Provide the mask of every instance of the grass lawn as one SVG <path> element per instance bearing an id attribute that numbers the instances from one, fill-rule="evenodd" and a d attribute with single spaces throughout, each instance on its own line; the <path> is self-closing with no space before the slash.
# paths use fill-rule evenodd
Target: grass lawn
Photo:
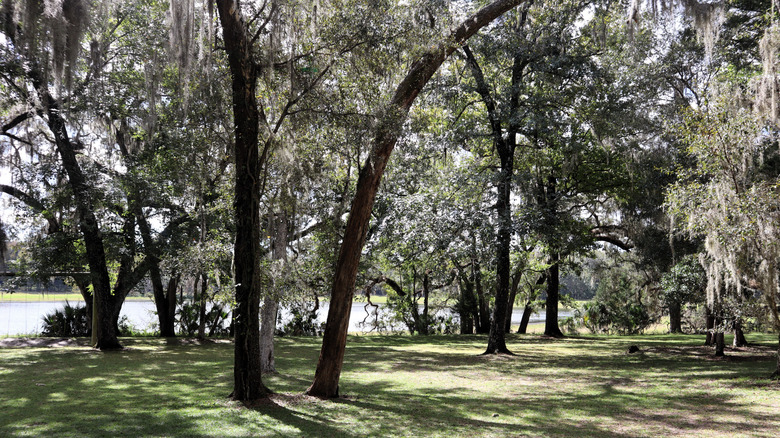
<path id="1" fill-rule="evenodd" d="M 386 295 L 382 296 L 372 295 L 371 298 L 371 302 L 374 304 L 386 304 L 387 302 L 388 297 Z M 364 303 L 367 301 L 364 295 L 359 294 L 355 294 L 353 298 L 353 302 L 360 302 Z"/>
<path id="2" fill-rule="evenodd" d="M 509 346 L 517 356 L 480 356 L 486 342 L 485 336 L 443 336 L 420 337 L 394 336 L 350 336 L 341 384 L 342 399 L 326 401 L 299 395 L 311 382 L 321 342 L 320 338 L 280 338 L 276 347 L 278 374 L 265 378 L 267 385 L 277 392 L 269 401 L 247 408 L 226 398 L 232 387 L 232 344 L 228 341 L 201 343 L 186 340 L 124 339 L 126 350 L 104 353 L 63 340 L 68 346 L 0 347 L 0 437 L 23 436 L 294 436 L 298 437 L 429 436 L 577 436 L 654 437 L 665 436 L 777 436 L 780 426 L 780 385 L 767 379 L 774 367 L 777 336 L 748 335 L 754 347 L 727 351 L 728 357 L 716 360 L 698 336 L 650 335 L 631 337 L 605 337 L 583 336 L 554 340 L 535 335 L 509 335 Z M 626 355 L 628 345 L 639 345 L 641 353 Z M 0 346 L 14 343 L 7 338 Z"/>

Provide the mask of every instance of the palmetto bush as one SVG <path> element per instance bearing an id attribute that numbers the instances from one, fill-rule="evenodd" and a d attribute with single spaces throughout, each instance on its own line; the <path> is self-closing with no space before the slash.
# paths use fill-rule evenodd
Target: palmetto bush
<path id="1" fill-rule="evenodd" d="M 88 320 L 86 307 L 77 305 L 72 307 L 67 300 L 63 309 L 57 309 L 43 317 L 43 326 L 41 334 L 45 336 L 71 337 L 88 336 L 90 333 L 90 328 Z"/>

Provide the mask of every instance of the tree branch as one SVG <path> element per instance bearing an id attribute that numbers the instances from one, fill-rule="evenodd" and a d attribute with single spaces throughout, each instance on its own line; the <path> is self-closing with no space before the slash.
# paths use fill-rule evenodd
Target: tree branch
<path id="1" fill-rule="evenodd" d="M 0 184 L 0 191 L 16 198 L 25 204 L 37 213 L 41 214 L 47 221 L 49 225 L 48 233 L 51 234 L 61 231 L 60 225 L 57 219 L 45 206 L 42 202 L 28 194 L 14 187 L 3 184 Z"/>

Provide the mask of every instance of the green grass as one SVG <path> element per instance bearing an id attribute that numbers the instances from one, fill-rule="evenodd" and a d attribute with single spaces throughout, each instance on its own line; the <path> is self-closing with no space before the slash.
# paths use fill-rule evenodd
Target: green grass
<path id="1" fill-rule="evenodd" d="M 83 301 L 83 296 L 79 293 L 38 293 L 16 292 L 12 293 L 4 292 L 0 292 L 0 302 L 48 302 L 63 301 L 76 302 Z M 127 301 L 150 301 L 152 297 L 137 296 L 130 296 L 125 299 Z"/>
<path id="2" fill-rule="evenodd" d="M 534 335 L 512 335 L 507 339 L 516 356 L 479 356 L 485 345 L 484 336 L 445 336 L 417 337 L 395 336 L 350 336 L 341 383 L 342 399 L 325 401 L 299 395 L 311 383 L 321 340 L 317 338 L 280 338 L 276 346 L 278 375 L 266 377 L 265 383 L 278 393 L 267 402 L 248 408 L 227 399 L 232 383 L 232 345 L 227 341 L 199 344 L 194 342 L 151 339 L 125 339 L 126 350 L 102 353 L 86 347 L 0 348 L 0 436 L 297 436 L 355 437 L 370 436 L 435 436 L 458 437 L 491 436 L 613 436 L 617 437 L 696 436 L 775 436 L 780 428 L 780 386 L 766 378 L 774 368 L 776 336 L 752 335 L 748 338 L 758 346 L 738 351 L 728 350 L 729 357 L 715 360 L 699 336 L 648 335 L 633 337 L 603 337 L 585 336 L 554 340 Z M 639 345 L 643 353 L 629 355 L 624 351 L 631 344 Z"/>
<path id="3" fill-rule="evenodd" d="M 371 298 L 371 302 L 374 304 L 386 304 L 387 302 L 387 296 L 378 296 L 372 295 Z M 353 298 L 353 302 L 366 302 L 366 299 L 364 295 L 356 294 Z"/>

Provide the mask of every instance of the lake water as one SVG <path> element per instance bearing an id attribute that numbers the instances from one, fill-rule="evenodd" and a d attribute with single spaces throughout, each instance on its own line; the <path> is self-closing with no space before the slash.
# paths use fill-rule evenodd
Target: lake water
<path id="1" fill-rule="evenodd" d="M 0 336 L 15 336 L 35 334 L 40 334 L 42 317 L 58 308 L 62 308 L 66 302 L 35 302 L 26 302 L 0 303 Z M 126 316 L 130 324 L 141 330 L 150 329 L 157 320 L 154 303 L 150 301 L 125 301 L 119 317 Z M 367 330 L 361 324 L 367 316 L 364 303 L 354 303 L 351 310 L 349 330 L 353 332 L 362 332 Z M 327 319 L 328 303 L 322 303 L 318 313 L 320 323 Z M 519 324 L 522 316 L 522 309 L 515 309 L 512 315 L 512 324 Z M 530 322 L 532 323 L 545 321 L 544 314 L 537 313 L 532 316 Z M 571 316 L 571 312 L 560 312 L 559 317 L 563 318 Z M 289 313 L 282 311 L 282 319 L 286 321 L 289 317 Z M 71 305 L 82 304 L 84 302 L 71 302 Z M 397 329 L 404 329 L 399 325 Z M 369 321 L 374 317 L 370 316 Z"/>

